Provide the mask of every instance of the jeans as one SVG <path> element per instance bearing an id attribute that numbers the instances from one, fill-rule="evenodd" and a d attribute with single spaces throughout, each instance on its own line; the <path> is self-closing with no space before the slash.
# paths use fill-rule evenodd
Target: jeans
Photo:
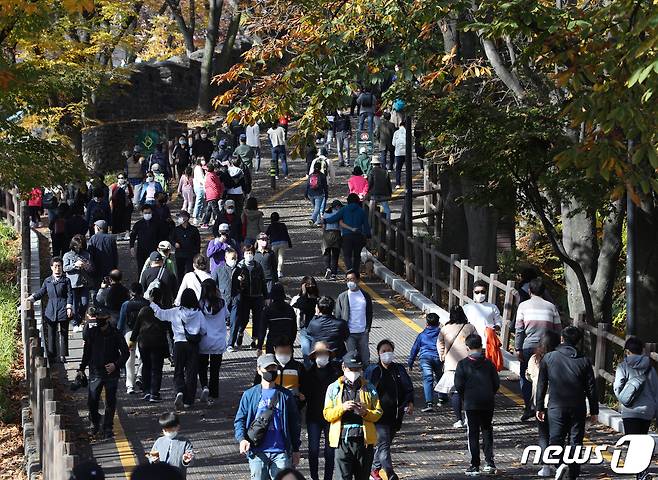
<path id="1" fill-rule="evenodd" d="M 309 357 L 310 352 L 313 350 L 313 346 L 311 337 L 307 333 L 306 328 L 300 328 L 299 331 L 300 347 L 302 352 L 304 364 L 307 369 L 312 366 L 312 362 Z"/>
<path id="2" fill-rule="evenodd" d="M 379 152 L 382 168 L 386 168 L 391 171 L 393 170 L 394 166 L 394 148 L 392 145 L 384 148 L 380 147 L 380 152 Z M 387 156 L 389 160 L 387 164 L 387 162 Z"/>
<path id="3" fill-rule="evenodd" d="M 176 393 L 183 393 L 183 402 L 187 405 L 193 405 L 196 392 L 199 359 L 198 348 L 198 344 L 194 344 L 186 341 L 177 341 L 174 345 L 175 356 L 174 367 L 174 381 Z"/>
<path id="4" fill-rule="evenodd" d="M 89 288 L 87 287 L 72 288 L 74 316 L 72 321 L 74 326 L 80 325 L 84 320 L 85 316 L 89 303 Z"/>
<path id="5" fill-rule="evenodd" d="M 251 480 L 270 480 L 275 478 L 279 471 L 291 467 L 292 463 L 286 452 L 278 453 L 272 453 L 250 450 L 247 456 L 249 464 Z"/>
<path id="6" fill-rule="evenodd" d="M 390 221 L 391 215 L 391 211 L 388 200 L 388 197 L 373 196 L 372 199 L 373 200 L 375 205 L 379 205 L 384 213 L 386 217 L 386 219 Z"/>
<path id="7" fill-rule="evenodd" d="M 372 445 L 365 445 L 363 438 L 357 439 L 348 439 L 346 442 L 342 435 L 338 447 L 335 451 L 335 459 L 334 464 L 336 480 L 369 480 L 374 454 L 374 450 Z"/>
<path id="8" fill-rule="evenodd" d="M 264 296 L 241 296 L 239 313 L 240 321 L 240 327 L 239 338 L 241 338 L 248 323 L 250 314 L 251 312 L 252 324 L 252 341 L 256 341 L 259 337 L 260 339 L 262 311 L 264 307 Z"/>
<path id="9" fill-rule="evenodd" d="M 340 253 L 340 248 L 327 248 L 324 255 L 325 261 L 325 267 L 330 270 L 333 275 L 336 275 L 338 271 L 338 264 Z"/>
<path id="10" fill-rule="evenodd" d="M 277 271 L 278 277 L 283 277 L 283 268 L 285 252 L 288 248 L 288 243 L 285 241 L 278 241 L 272 243 L 271 247 L 273 251 L 277 254 Z"/>
<path id="11" fill-rule="evenodd" d="M 163 345 L 161 348 L 144 348 L 140 347 L 140 354 L 142 362 L 142 381 L 144 393 L 150 393 L 152 397 L 159 398 L 161 384 L 164 359 L 168 354 L 168 347 Z"/>
<path id="12" fill-rule="evenodd" d="M 222 354 L 200 354 L 199 357 L 199 372 L 198 370 L 199 381 L 202 388 L 208 387 L 210 398 L 217 399 L 219 395 L 219 374 L 222 362 Z M 210 371 L 210 378 L 208 378 L 208 366 Z"/>
<path id="13" fill-rule="evenodd" d="M 569 444 L 572 446 L 583 445 L 583 441 L 585 432 L 586 414 L 586 409 L 584 405 L 579 408 L 548 408 L 547 414 L 549 421 L 549 439 L 550 445 L 554 445 L 565 446 L 565 439 L 568 434 L 569 438 Z M 569 464 L 569 479 L 575 479 L 579 476 L 580 470 L 580 465 L 576 464 Z"/>
<path id="14" fill-rule="evenodd" d="M 142 376 L 140 375 L 142 368 L 140 354 L 139 350 L 136 348 L 130 349 L 130 354 L 125 366 L 126 370 L 126 388 L 133 391 L 135 382 L 135 378 Z M 130 330 L 125 333 L 124 337 L 127 344 L 130 340 L 132 330 Z"/>
<path id="15" fill-rule="evenodd" d="M 529 358 L 534 354 L 535 346 L 531 348 L 524 348 L 522 351 L 523 359 L 520 363 L 520 387 L 526 410 L 527 409 L 531 408 L 532 402 L 531 403 L 532 391 L 532 382 L 526 378 L 526 372 Z"/>
<path id="16" fill-rule="evenodd" d="M 325 421 L 307 421 L 308 443 L 308 459 L 310 474 L 312 480 L 319 480 L 319 463 L 320 443 L 321 437 L 324 433 L 324 480 L 331 480 L 333 475 L 334 465 L 334 449 L 329 446 L 329 423 Z"/>
<path id="17" fill-rule="evenodd" d="M 391 456 L 391 445 L 395 435 L 395 432 L 391 425 L 375 423 L 377 434 L 377 441 L 374 452 L 374 459 L 372 467 L 373 470 L 384 470 L 389 478 L 394 474 Z"/>
<path id="18" fill-rule="evenodd" d="M 230 337 L 228 345 L 234 347 L 240 334 L 240 329 L 241 325 L 239 312 L 240 298 L 240 294 L 235 297 L 231 298 L 229 302 L 227 302 L 226 306 L 230 324 Z"/>
<path id="19" fill-rule="evenodd" d="M 368 365 L 370 360 L 369 341 L 369 333 L 370 332 L 366 331 L 361 333 L 350 333 L 346 341 L 346 345 L 347 351 L 352 351 L 357 350 L 361 357 L 364 365 Z"/>
<path id="20" fill-rule="evenodd" d="M 368 131 L 371 131 L 373 127 L 374 113 L 375 112 L 361 112 L 359 116 L 359 122 L 358 127 L 359 131 L 360 131 L 364 130 L 364 126 L 366 118 L 367 118 L 368 122 Z"/>
<path id="21" fill-rule="evenodd" d="M 194 191 L 195 193 L 195 202 L 192 217 L 199 219 L 202 218 L 203 209 L 205 201 L 205 188 L 201 187 L 195 187 Z"/>
<path id="22" fill-rule="evenodd" d="M 342 236 L 342 242 L 343 256 L 346 270 L 352 269 L 356 271 L 360 271 L 361 255 L 361 251 L 365 245 L 365 237 L 361 234 L 350 234 Z"/>
<path id="23" fill-rule="evenodd" d="M 336 141 L 338 157 L 340 166 L 344 166 L 345 164 L 350 165 L 350 142 L 349 133 L 345 131 L 336 132 Z M 346 162 L 344 161 L 346 156 Z"/>
<path id="24" fill-rule="evenodd" d="M 118 375 L 111 377 L 101 376 L 94 372 L 90 371 L 90 375 L 88 381 L 88 404 L 90 420 L 95 427 L 100 427 L 101 416 L 98 409 L 102 391 L 105 388 L 105 412 L 103 418 L 103 431 L 108 432 L 112 432 L 113 426 L 113 420 L 116 409 L 116 394 L 119 380 Z"/>
<path id="25" fill-rule="evenodd" d="M 207 202 L 205 215 L 202 220 L 202 224 L 208 224 L 213 216 L 216 219 L 220 216 L 220 211 L 218 203 L 219 199 L 214 199 Z"/>
<path id="26" fill-rule="evenodd" d="M 326 197 L 322 196 L 309 197 L 311 202 L 313 206 L 313 211 L 311 215 L 311 221 L 317 225 L 320 225 L 321 215 L 323 211 L 326 204 Z"/>
<path id="27" fill-rule="evenodd" d="M 486 465 L 494 465 L 493 454 L 493 431 L 492 422 L 494 411 L 493 409 L 490 410 L 466 410 L 466 418 L 468 442 L 468 447 L 471 458 L 471 466 L 480 467 L 480 430 L 482 433 L 483 447 Z"/>
<path id="28" fill-rule="evenodd" d="M 395 170 L 396 186 L 400 186 L 401 184 L 401 176 L 403 167 L 405 163 L 405 156 L 395 156 Z"/>
<path id="29" fill-rule="evenodd" d="M 419 363 L 422 374 L 423 383 L 423 387 L 425 402 L 429 403 L 433 402 L 434 392 L 434 384 L 435 380 L 438 381 L 442 374 L 442 363 L 437 357 L 420 357 Z"/>
<path id="30" fill-rule="evenodd" d="M 288 170 L 286 153 L 286 149 L 284 145 L 280 145 L 272 148 L 272 159 L 276 166 L 276 175 L 279 176 L 279 158 L 281 161 L 282 170 L 284 176 L 288 176 Z"/>

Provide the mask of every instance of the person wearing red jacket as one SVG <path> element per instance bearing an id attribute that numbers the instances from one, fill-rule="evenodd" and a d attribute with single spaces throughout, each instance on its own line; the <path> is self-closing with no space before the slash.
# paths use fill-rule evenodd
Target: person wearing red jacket
<path id="1" fill-rule="evenodd" d="M 205 178 L 205 196 L 207 204 L 206 212 L 203 218 L 201 228 L 208 228 L 211 217 L 213 214 L 215 219 L 219 217 L 221 208 L 220 210 L 219 202 L 222 198 L 224 193 L 224 186 L 215 170 L 215 165 L 211 164 L 208 166 Z"/>

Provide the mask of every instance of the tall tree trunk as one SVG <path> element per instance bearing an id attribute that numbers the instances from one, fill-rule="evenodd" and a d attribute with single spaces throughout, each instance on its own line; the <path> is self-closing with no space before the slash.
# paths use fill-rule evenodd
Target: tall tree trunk
<path id="1" fill-rule="evenodd" d="M 444 206 L 443 213 L 441 244 L 441 251 L 447 254 L 458 254 L 462 258 L 468 258 L 469 249 L 468 246 L 468 229 L 463 206 L 461 202 L 462 192 L 459 177 L 448 170 L 440 173 L 441 194 Z"/>
<path id="2" fill-rule="evenodd" d="M 193 23 L 189 28 L 182 14 L 179 0 L 166 0 L 174 18 L 183 37 L 187 54 L 188 56 L 195 51 L 194 40 L 194 28 Z M 194 8 L 194 4 L 191 4 L 191 10 L 190 15 L 191 19 L 195 15 Z M 211 0 L 211 9 L 214 2 Z"/>
<path id="3" fill-rule="evenodd" d="M 214 73 L 218 74 L 226 72 L 229 68 L 229 64 L 235 43 L 241 20 L 241 13 L 237 13 L 232 18 L 228 28 L 226 36 Z"/>
<path id="4" fill-rule="evenodd" d="M 472 266 L 482 266 L 486 274 L 492 273 L 496 271 L 497 261 L 497 232 L 499 213 L 496 209 L 488 206 L 474 204 L 466 202 L 463 206 L 468 233 L 468 258 Z M 462 177 L 461 180 L 462 191 L 464 195 L 468 195 L 473 190 L 472 183 L 468 178 Z"/>
<path id="5" fill-rule="evenodd" d="M 200 84 L 199 88 L 198 109 L 201 113 L 209 113 L 212 108 L 211 102 L 212 98 L 211 91 L 211 82 L 213 74 L 214 56 L 214 51 L 218 41 L 219 29 L 219 25 L 223 8 L 224 0 L 210 0 L 209 5 L 209 14 L 206 38 L 201 66 Z"/>
<path id="6" fill-rule="evenodd" d="M 656 326 L 656 317 L 658 310 L 658 206 L 654 198 L 636 210 L 636 226 L 637 230 L 636 243 L 636 319 L 636 334 L 646 342 L 658 342 L 658 330 Z"/>

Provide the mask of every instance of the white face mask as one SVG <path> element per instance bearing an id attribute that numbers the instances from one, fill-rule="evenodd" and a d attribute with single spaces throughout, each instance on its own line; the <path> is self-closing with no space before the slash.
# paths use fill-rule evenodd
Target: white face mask
<path id="1" fill-rule="evenodd" d="M 237 260 L 235 259 L 227 259 L 226 262 L 227 265 L 232 268 L 236 266 L 237 262 Z"/>
<path id="2" fill-rule="evenodd" d="M 392 363 L 394 359 L 394 352 L 384 352 L 379 355 L 380 359 L 383 364 L 388 365 Z"/>
<path id="3" fill-rule="evenodd" d="M 208 135 L 205 133 L 201 133 L 200 136 L 202 139 L 206 139 Z"/>
<path id="4" fill-rule="evenodd" d="M 225 209 L 227 213 L 231 214 L 234 213 L 235 209 L 232 207 L 226 207 Z"/>
<path id="5" fill-rule="evenodd" d="M 253 262 L 254 260 L 254 255 L 252 254 L 245 254 L 244 257 L 245 262 L 248 263 L 248 264 Z"/>
<path id="6" fill-rule="evenodd" d="M 483 303 L 486 299 L 486 294 L 482 293 L 475 293 L 474 296 L 474 301 L 477 303 Z"/>
<path id="7" fill-rule="evenodd" d="M 150 183 L 154 182 L 154 177 L 149 177 L 151 176 L 147 177 L 147 182 Z"/>
<path id="8" fill-rule="evenodd" d="M 348 281 L 347 284 L 348 289 L 352 291 L 356 291 L 358 287 L 357 283 L 352 281 Z"/>
<path id="9" fill-rule="evenodd" d="M 206 161 L 204 160 L 203 160 L 200 162 L 201 166 L 205 166 L 206 165 Z"/>
<path id="10" fill-rule="evenodd" d="M 261 248 L 265 248 L 267 245 L 267 241 L 265 240 L 258 240 L 258 246 Z"/>
<path id="11" fill-rule="evenodd" d="M 322 368 L 326 367 L 329 363 L 330 359 L 331 358 L 327 355 L 316 356 L 316 363 L 318 367 Z"/>
<path id="12" fill-rule="evenodd" d="M 163 431 L 164 436 L 169 438 L 172 439 L 176 437 L 178 433 L 178 431 Z"/>
<path id="13" fill-rule="evenodd" d="M 181 217 L 177 217 L 176 221 L 177 225 L 182 225 L 185 221 L 185 219 Z"/>
<path id="14" fill-rule="evenodd" d="M 352 383 L 356 382 L 356 380 L 360 378 L 362 372 L 346 371 L 345 370 L 344 375 L 347 380 Z"/>
<path id="15" fill-rule="evenodd" d="M 292 359 L 291 355 L 287 354 L 275 354 L 275 357 L 278 362 L 283 366 L 285 366 Z"/>
<path id="16" fill-rule="evenodd" d="M 152 216 L 152 214 L 150 213 L 147 213 L 143 214 L 143 216 L 144 220 L 148 221 L 151 220 Z"/>
<path id="17" fill-rule="evenodd" d="M 187 144 L 186 140 L 179 140 L 179 144 L 183 146 Z"/>

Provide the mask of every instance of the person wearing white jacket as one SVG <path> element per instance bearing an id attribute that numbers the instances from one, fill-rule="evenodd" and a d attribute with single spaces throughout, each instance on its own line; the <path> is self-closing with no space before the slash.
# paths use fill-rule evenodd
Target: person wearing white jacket
<path id="1" fill-rule="evenodd" d="M 180 306 L 164 310 L 152 301 L 150 305 L 157 320 L 171 322 L 174 339 L 174 381 L 176 393 L 174 405 L 177 410 L 182 407 L 189 408 L 193 403 L 196 392 L 199 356 L 199 343 L 188 341 L 188 335 L 198 335 L 205 317 L 200 309 L 197 297 L 193 289 L 189 288 L 184 290 L 181 296 Z"/>
<path id="2" fill-rule="evenodd" d="M 222 357 L 227 347 L 227 331 L 226 324 L 227 310 L 214 279 L 203 280 L 200 304 L 204 317 L 201 328 L 202 337 L 199 347 L 199 379 L 202 389 L 200 400 L 205 401 L 210 407 L 219 397 L 219 373 L 222 361 Z M 208 377 L 208 367 L 210 371 L 210 377 Z"/>
<path id="3" fill-rule="evenodd" d="M 180 306 L 181 297 L 183 292 L 188 288 L 192 289 L 195 292 L 197 299 L 201 299 L 202 282 L 211 278 L 210 274 L 206 272 L 208 265 L 208 260 L 203 254 L 197 254 L 193 260 L 193 271 L 185 274 L 182 280 L 174 303 L 176 306 Z"/>
<path id="4" fill-rule="evenodd" d="M 406 148 L 406 130 L 403 124 L 395 132 L 392 141 L 394 148 L 395 163 L 396 189 L 401 188 L 401 175 L 403 166 L 405 162 Z"/>
<path id="5" fill-rule="evenodd" d="M 319 162 L 321 166 L 320 171 L 327 176 L 328 184 L 332 184 L 335 180 L 335 174 L 336 176 L 335 168 L 332 161 L 327 157 L 327 151 L 325 147 L 321 148 L 319 156 L 317 157 L 311 162 L 310 167 L 308 174 L 309 176 L 313 173 L 315 164 Z"/>

